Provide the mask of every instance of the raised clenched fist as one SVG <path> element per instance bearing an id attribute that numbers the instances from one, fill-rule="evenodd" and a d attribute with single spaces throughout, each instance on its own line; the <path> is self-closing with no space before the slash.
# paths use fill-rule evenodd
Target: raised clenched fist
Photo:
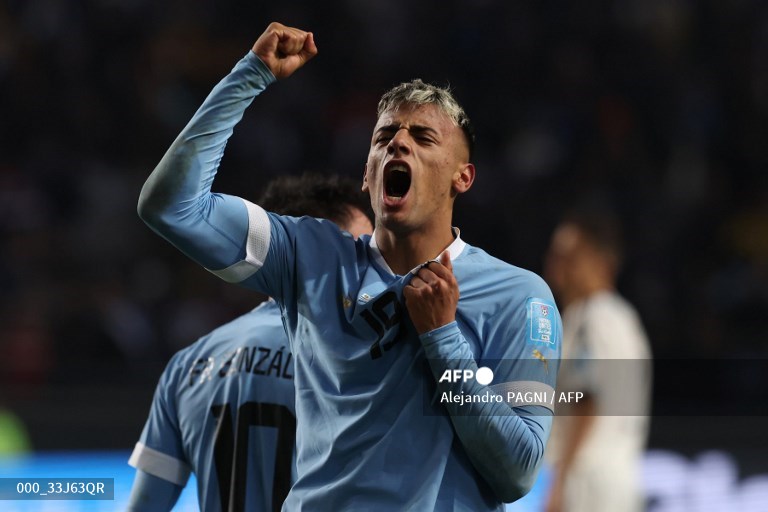
<path id="1" fill-rule="evenodd" d="M 276 22 L 272 22 L 254 44 L 252 50 L 267 66 L 277 79 L 282 79 L 288 77 L 318 53 L 312 33 L 295 28 L 285 26 Z"/>

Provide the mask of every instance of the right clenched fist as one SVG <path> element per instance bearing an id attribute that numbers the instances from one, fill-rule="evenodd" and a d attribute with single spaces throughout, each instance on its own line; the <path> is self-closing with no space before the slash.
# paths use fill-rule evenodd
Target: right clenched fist
<path id="1" fill-rule="evenodd" d="M 282 79 L 288 77 L 318 53 L 312 33 L 285 26 L 279 23 L 272 22 L 254 44 L 252 50 L 267 66 L 277 79 Z"/>

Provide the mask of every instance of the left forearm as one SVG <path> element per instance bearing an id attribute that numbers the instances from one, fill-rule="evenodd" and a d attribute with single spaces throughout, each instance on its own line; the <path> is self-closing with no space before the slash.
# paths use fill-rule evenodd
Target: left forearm
<path id="1" fill-rule="evenodd" d="M 502 501 L 513 501 L 527 493 L 533 483 L 542 459 L 551 424 L 551 413 L 545 408 L 536 406 L 513 408 L 502 397 L 489 400 L 468 401 L 440 400 L 449 413 L 458 437 L 475 467 L 491 486 Z M 453 323 L 422 335 L 421 339 L 434 376 L 437 381 L 440 397 L 449 392 L 454 395 L 475 396 L 497 395 L 491 387 L 479 383 L 475 378 L 453 382 L 443 377 L 458 369 L 461 376 L 466 369 L 476 375 L 478 367 L 467 343 L 457 325 Z"/>

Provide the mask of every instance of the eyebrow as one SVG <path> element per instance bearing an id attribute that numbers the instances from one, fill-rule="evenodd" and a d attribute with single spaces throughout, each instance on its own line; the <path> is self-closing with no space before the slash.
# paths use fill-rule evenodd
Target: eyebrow
<path id="1" fill-rule="evenodd" d="M 429 134 L 435 136 L 439 135 L 438 131 L 428 126 L 420 125 L 412 125 L 406 129 L 412 133 L 422 133 Z M 377 129 L 376 132 L 396 132 L 403 128 L 400 124 L 393 123 L 388 125 L 382 126 Z"/>

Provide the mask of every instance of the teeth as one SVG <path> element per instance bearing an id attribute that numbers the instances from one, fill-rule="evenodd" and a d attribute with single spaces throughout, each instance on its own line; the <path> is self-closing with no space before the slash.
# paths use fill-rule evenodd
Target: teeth
<path id="1" fill-rule="evenodd" d="M 406 173 L 408 172 L 406 167 L 402 165 L 398 164 L 397 164 L 390 167 L 390 172 L 401 172 Z"/>

